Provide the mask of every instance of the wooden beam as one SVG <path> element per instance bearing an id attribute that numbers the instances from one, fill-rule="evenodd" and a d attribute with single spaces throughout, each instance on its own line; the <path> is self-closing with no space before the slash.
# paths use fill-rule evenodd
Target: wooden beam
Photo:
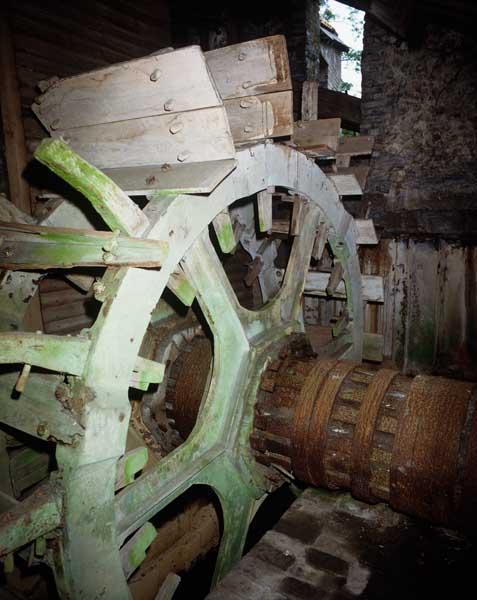
<path id="1" fill-rule="evenodd" d="M 168 253 L 168 242 L 127 237 L 110 232 L 64 228 L 58 228 L 0 222 L 0 268 L 12 270 L 31 270 L 56 268 L 122 266 L 149 268 L 156 268 L 162 265 Z"/>
<path id="2" fill-rule="evenodd" d="M 334 118 L 339 117 L 342 121 L 342 127 L 354 131 L 360 131 L 361 115 L 361 99 L 348 94 L 323 88 L 320 88 L 319 92 L 320 96 L 319 118 Z"/>
<path id="3" fill-rule="evenodd" d="M 272 207 L 274 187 L 270 187 L 265 190 L 257 193 L 257 207 L 259 231 L 262 232 L 268 232 L 272 230 Z"/>
<path id="4" fill-rule="evenodd" d="M 312 121 L 318 119 L 318 81 L 308 80 L 303 82 L 302 91 L 302 104 L 301 111 L 302 121 Z"/>
<path id="5" fill-rule="evenodd" d="M 31 214 L 30 187 L 22 175 L 27 162 L 27 153 L 25 143 L 24 130 L 21 112 L 21 103 L 17 78 L 13 42 L 9 24 L 8 15 L 4 9 L 0 15 L 0 102 L 5 142 L 5 154 L 8 176 L 10 198 L 14 205 L 27 214 Z"/>
<path id="6" fill-rule="evenodd" d="M 299 148 L 314 148 L 322 146 L 328 148 L 328 155 L 330 150 L 336 151 L 338 147 L 338 141 L 341 125 L 341 119 L 337 118 L 330 119 L 321 119 L 310 121 L 299 121 L 294 124 L 293 141 Z"/>
<path id="7" fill-rule="evenodd" d="M 216 86 L 223 100 L 287 90 L 292 88 L 285 37 L 281 35 L 276 35 L 219 48 L 205 53 L 207 64 L 212 74 Z"/>
<path id="8" fill-rule="evenodd" d="M 319 0 L 306 0 L 305 5 L 305 66 L 306 80 L 303 84 L 302 91 L 302 98 L 301 115 L 303 121 L 318 119 L 318 90 L 320 55 L 320 4 Z"/>
<path id="9" fill-rule="evenodd" d="M 5 8 L 0 14 L 0 105 L 5 143 L 5 155 L 9 187 L 9 194 L 11 202 L 26 214 L 32 214 L 30 187 L 22 175 L 28 161 L 23 122 L 21 112 L 21 102 L 17 77 L 13 41 L 9 23 L 9 15 Z M 39 297 L 37 293 L 31 300 L 25 314 L 24 327 L 34 330 L 39 330 L 43 328 Z"/>

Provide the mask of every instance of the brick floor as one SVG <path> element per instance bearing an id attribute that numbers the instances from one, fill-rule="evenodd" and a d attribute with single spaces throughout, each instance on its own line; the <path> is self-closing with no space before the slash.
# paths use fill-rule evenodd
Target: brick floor
<path id="1" fill-rule="evenodd" d="M 372 506 L 357 501 L 347 495 L 309 488 L 297 499 L 272 530 L 268 531 L 263 537 L 206 598 L 210 600 L 300 600 L 313 599 L 336 600 L 382 600 L 472 597 L 457 590 L 473 585 L 472 575 L 477 555 L 470 540 L 454 532 L 420 522 L 399 514 L 382 504 Z"/>

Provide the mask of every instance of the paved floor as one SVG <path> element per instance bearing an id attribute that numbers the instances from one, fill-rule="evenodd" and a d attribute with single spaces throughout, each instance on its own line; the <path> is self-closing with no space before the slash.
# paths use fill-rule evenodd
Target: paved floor
<path id="1" fill-rule="evenodd" d="M 292 505 L 273 528 L 246 554 L 242 560 L 206 598 L 210 600 L 298 600 L 314 598 L 329 600 L 349 600 L 355 598 L 377 600 L 441 598 L 452 599 L 476 598 L 477 593 L 475 589 L 476 553 L 472 541 L 459 534 L 400 515 L 383 504 L 371 506 L 352 499 L 349 495 L 307 489 Z"/>

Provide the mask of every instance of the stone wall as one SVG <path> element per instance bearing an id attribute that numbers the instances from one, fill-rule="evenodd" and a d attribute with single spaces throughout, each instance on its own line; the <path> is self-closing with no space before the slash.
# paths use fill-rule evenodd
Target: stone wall
<path id="1" fill-rule="evenodd" d="M 394 232 L 389 213 L 395 213 L 397 231 L 419 227 L 421 221 L 425 233 L 434 233 L 445 236 L 453 226 L 458 234 L 460 227 L 468 227 L 468 217 L 477 226 L 477 41 L 458 33 L 435 25 L 423 26 L 420 39 L 415 48 L 398 39 L 368 16 L 365 25 L 363 60 L 362 124 L 361 133 L 376 136 L 376 144 L 367 186 L 368 198 L 372 201 L 374 216 L 383 222 L 384 228 L 391 237 Z"/>
<path id="2" fill-rule="evenodd" d="M 477 42 L 469 37 L 436 25 L 424 25 L 413 48 L 367 16 L 365 24 L 363 60 L 362 133 L 376 137 L 365 194 L 362 201 L 354 203 L 353 212 L 362 216 L 369 209 L 382 240 L 377 248 L 369 248 L 362 257 L 364 273 L 382 275 L 385 280 L 385 302 L 365 322 L 365 329 L 384 334 L 386 355 L 408 374 L 423 372 L 477 379 L 477 345 L 476 341 L 477 297 Z"/>

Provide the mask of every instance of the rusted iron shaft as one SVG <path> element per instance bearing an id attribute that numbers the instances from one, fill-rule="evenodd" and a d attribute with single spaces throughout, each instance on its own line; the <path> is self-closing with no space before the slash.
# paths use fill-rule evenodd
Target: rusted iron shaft
<path id="1" fill-rule="evenodd" d="M 427 376 L 407 377 L 388 369 L 374 369 L 361 364 L 328 359 L 317 361 L 311 357 L 297 358 L 284 352 L 278 361 L 273 362 L 264 374 L 257 402 L 254 433 L 251 440 L 257 460 L 276 471 L 286 469 L 298 479 L 313 485 L 350 490 L 354 496 L 368 502 L 387 501 L 394 509 L 436 522 L 457 526 L 476 522 L 477 496 L 477 384 Z"/>

